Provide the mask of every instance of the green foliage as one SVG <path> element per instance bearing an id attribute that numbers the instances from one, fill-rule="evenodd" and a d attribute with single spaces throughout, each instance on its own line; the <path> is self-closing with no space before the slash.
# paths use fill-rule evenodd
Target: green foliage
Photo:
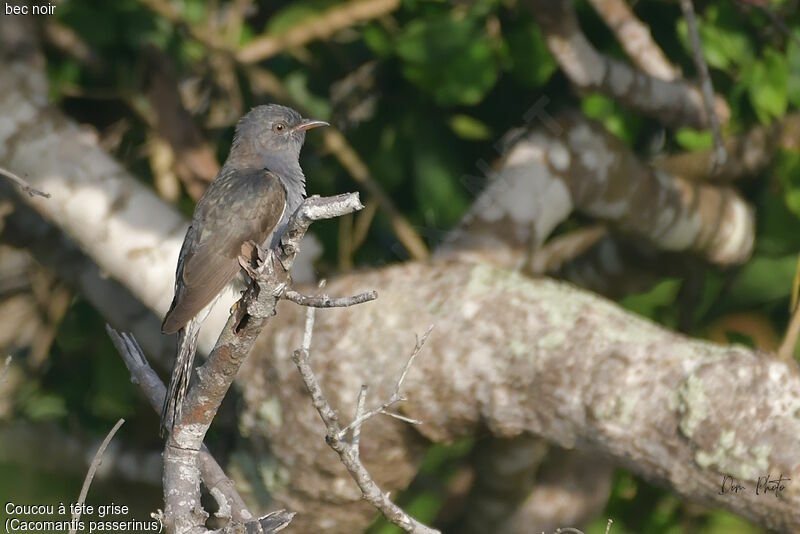
<path id="1" fill-rule="evenodd" d="M 780 300 L 787 301 L 791 293 L 797 256 L 793 254 L 787 256 L 775 258 L 763 256 L 756 257 L 743 267 L 736 276 L 730 289 L 730 296 L 740 305 L 747 305 L 768 303 Z"/>
<path id="2" fill-rule="evenodd" d="M 468 115 L 464 114 L 455 114 L 450 118 L 449 123 L 450 127 L 456 135 L 462 138 L 472 140 L 486 140 L 492 138 L 492 133 L 490 127 L 483 122 Z"/>
<path id="3" fill-rule="evenodd" d="M 781 54 L 772 49 L 768 48 L 763 53 L 762 59 L 750 63 L 742 70 L 742 81 L 747 87 L 751 103 L 761 123 L 770 123 L 773 119 L 782 117 L 786 110 L 788 102 L 787 88 L 789 79 L 786 58 Z"/>
<path id="4" fill-rule="evenodd" d="M 747 64 L 752 60 L 754 55 L 753 44 L 740 17 L 733 13 L 732 6 L 718 3 L 706 9 L 698 22 L 704 57 L 709 66 L 722 70 L 727 70 L 734 67 L 739 68 Z M 677 25 L 677 33 L 686 51 L 690 52 L 691 48 L 686 21 L 680 18 Z"/>
<path id="5" fill-rule="evenodd" d="M 618 302 L 627 309 L 643 316 L 653 319 L 657 319 L 659 313 L 670 308 L 675 303 L 680 287 L 680 281 L 675 279 L 664 279 L 649 290 L 640 294 L 628 295 Z"/>
<path id="6" fill-rule="evenodd" d="M 535 88 L 544 85 L 557 70 L 557 63 L 548 50 L 540 29 L 536 23 L 530 18 L 524 18 L 520 21 L 516 21 L 504 32 L 508 47 L 511 64 L 511 74 L 525 86 Z"/>
<path id="7" fill-rule="evenodd" d="M 602 123 L 606 129 L 630 145 L 634 143 L 639 129 L 640 121 L 624 110 L 615 102 L 609 98 L 599 93 L 592 93 L 583 98 L 581 102 L 581 109 L 584 115 Z"/>
<path id="8" fill-rule="evenodd" d="M 711 148 L 713 145 L 713 141 L 711 132 L 707 130 L 703 131 L 696 130 L 691 128 L 685 127 L 677 130 L 675 134 L 676 142 L 682 147 L 687 150 L 695 150 Z"/>
<path id="9" fill-rule="evenodd" d="M 477 104 L 495 84 L 498 74 L 494 46 L 476 16 L 469 14 L 459 17 L 448 11 L 439 15 L 411 21 L 397 37 L 394 45 L 396 54 L 402 60 L 401 69 L 405 77 L 421 91 L 430 94 L 436 102 L 443 105 L 466 104 Z"/>

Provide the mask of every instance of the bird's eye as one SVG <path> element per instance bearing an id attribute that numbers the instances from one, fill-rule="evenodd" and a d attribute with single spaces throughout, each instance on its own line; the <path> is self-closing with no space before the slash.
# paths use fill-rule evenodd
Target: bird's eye
<path id="1" fill-rule="evenodd" d="M 275 123 L 273 127 L 273 131 L 276 133 L 282 133 L 286 131 L 288 127 L 286 123 L 282 121 L 280 121 Z"/>

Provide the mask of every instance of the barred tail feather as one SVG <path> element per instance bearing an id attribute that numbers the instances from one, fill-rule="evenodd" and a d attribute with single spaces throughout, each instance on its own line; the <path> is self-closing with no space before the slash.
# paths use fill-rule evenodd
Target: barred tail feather
<path id="1" fill-rule="evenodd" d="M 160 431 L 162 437 L 168 436 L 172 431 L 174 425 L 180 418 L 184 400 L 189 387 L 193 369 L 193 364 L 196 352 L 197 340 L 202 320 L 194 318 L 178 331 L 178 348 L 162 409 Z"/>

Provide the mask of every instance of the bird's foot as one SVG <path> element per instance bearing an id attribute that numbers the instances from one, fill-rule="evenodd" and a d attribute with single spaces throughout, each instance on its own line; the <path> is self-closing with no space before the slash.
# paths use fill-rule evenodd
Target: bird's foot
<path id="1" fill-rule="evenodd" d="M 269 265 L 271 262 L 266 261 L 269 253 L 252 240 L 242 243 L 240 254 L 238 260 L 240 267 L 247 272 L 251 279 L 256 279 L 260 277 L 264 270 L 265 266 Z"/>

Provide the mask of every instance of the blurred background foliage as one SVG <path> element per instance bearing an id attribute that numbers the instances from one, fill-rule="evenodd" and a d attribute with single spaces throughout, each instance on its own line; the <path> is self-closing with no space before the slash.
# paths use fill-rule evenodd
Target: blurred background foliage
<path id="1" fill-rule="evenodd" d="M 550 114 L 573 107 L 599 122 L 645 158 L 711 147 L 711 134 L 686 128 L 671 130 L 599 94 L 577 94 L 559 70 L 529 12 L 517 0 L 479 0 L 472 2 L 401 0 L 384 14 L 297 47 L 284 48 L 257 62 L 237 61 L 231 56 L 264 36 L 282 36 L 327 15 L 343 3 L 329 0 L 299 0 L 294 2 L 114 0 L 68 0 L 60 2 L 44 33 L 52 102 L 95 130 L 103 145 L 138 176 L 189 216 L 194 204 L 183 179 L 160 166 L 153 152 L 161 135 L 157 114 L 159 93 L 151 91 L 154 57 L 167 67 L 188 117 L 219 162 L 227 153 L 236 119 L 253 105 L 276 100 L 301 108 L 307 115 L 331 121 L 366 165 L 369 174 L 433 250 L 465 212 L 478 192 L 471 177 L 484 175 L 479 162 L 497 162 L 499 141 L 510 128 L 524 126 L 523 113 L 545 96 Z M 800 147 L 783 148 L 768 169 L 737 184 L 758 212 L 756 252 L 747 265 L 723 271 L 688 258 L 684 275 L 662 279 L 645 293 L 625 296 L 620 303 L 631 310 L 688 334 L 775 350 L 788 322 L 800 248 Z M 104 320 L 77 294 L 61 313 L 49 318 L 56 332 L 44 358 L 33 358 L 29 345 L 7 347 L 27 374 L 1 416 L 7 421 L 43 422 L 97 440 L 121 417 L 129 419 L 118 439 L 156 450 L 155 414 L 141 400 L 103 330 Z M 697 0 L 700 31 L 715 90 L 727 100 L 733 115 L 724 132 L 731 135 L 780 121 L 800 109 L 800 11 L 797 0 Z M 615 520 L 612 532 L 762 532 L 732 515 L 684 502 L 620 469 L 606 510 L 587 531 L 604 532 L 607 518 Z M 317 267 L 323 274 L 408 259 L 383 208 L 371 220 L 334 222 L 314 227 L 325 249 Z M 424 521 L 446 524 L 453 494 L 464 479 L 474 441 L 432 447 L 419 475 L 399 502 Z M 0 500 L 68 501 L 77 495 L 82 473 L 53 474 L 7 457 L 0 459 Z M 691 78 L 694 72 L 686 25 L 677 2 L 650 0 L 631 3 L 672 62 Z M 332 156 L 330 147 L 313 133 L 302 156 L 311 194 L 331 194 L 364 188 L 353 167 Z M 159 505 L 159 491 L 118 483 L 106 488 L 102 482 L 89 493 L 99 500 L 124 499 L 145 514 Z M 575 2 L 584 32 L 600 51 L 624 60 L 624 53 L 614 37 L 585 1 Z M 384 534 L 394 530 L 377 520 L 370 532 Z M 578 228 L 587 222 L 575 216 L 563 228 Z M 231 441 L 216 434 L 219 450 Z"/>

